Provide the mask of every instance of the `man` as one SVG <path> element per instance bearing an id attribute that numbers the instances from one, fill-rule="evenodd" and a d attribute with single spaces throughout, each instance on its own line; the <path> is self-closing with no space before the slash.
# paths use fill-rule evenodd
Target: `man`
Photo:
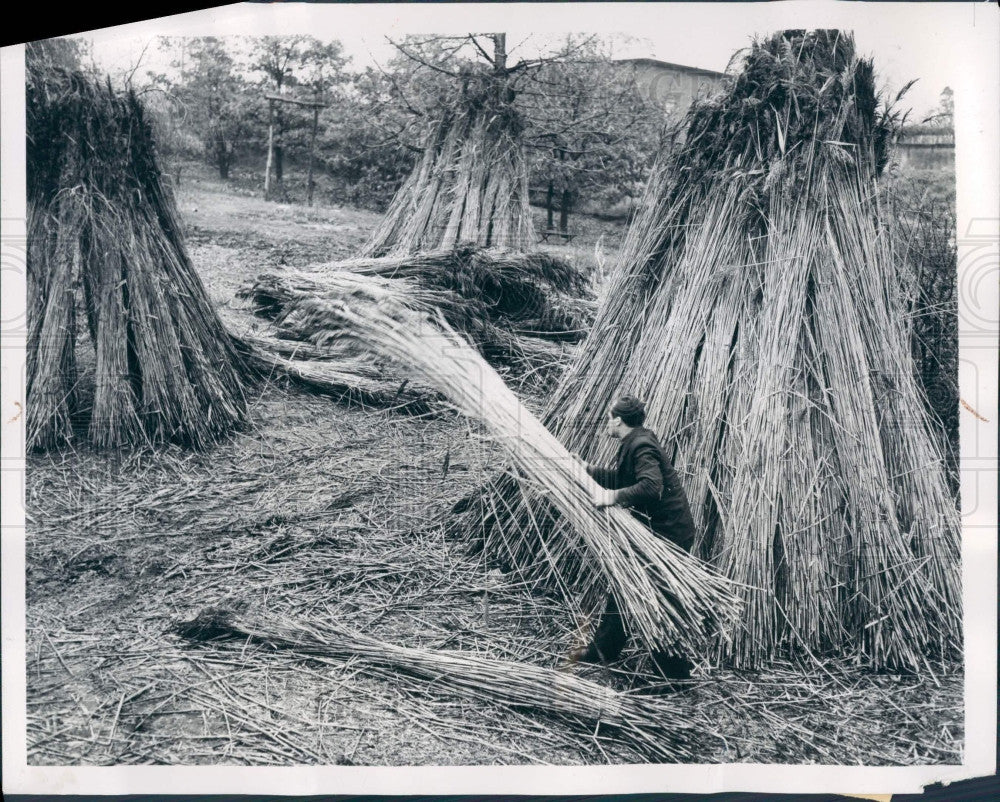
<path id="1" fill-rule="evenodd" d="M 638 398 L 627 395 L 619 398 L 610 408 L 606 424 L 606 434 L 620 441 L 615 467 L 587 466 L 587 471 L 603 489 L 595 492 L 593 502 L 598 508 L 619 505 L 627 509 L 660 536 L 670 540 L 683 549 L 690 550 L 694 539 L 694 525 L 687 500 L 672 464 L 653 433 L 642 426 L 645 420 L 645 406 Z M 612 593 L 591 644 L 571 653 L 570 660 L 587 662 L 612 661 L 618 657 L 626 641 L 626 634 L 615 598 Z M 689 679 L 692 664 L 684 655 L 657 650 L 652 656 L 656 667 L 666 679 Z"/>

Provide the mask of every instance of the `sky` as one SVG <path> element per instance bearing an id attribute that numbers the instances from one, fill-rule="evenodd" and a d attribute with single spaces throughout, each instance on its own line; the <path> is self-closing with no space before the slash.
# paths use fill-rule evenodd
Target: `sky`
<path id="1" fill-rule="evenodd" d="M 902 105 L 913 109 L 911 119 L 918 120 L 936 108 L 943 88 L 952 87 L 960 104 L 962 86 L 973 66 L 962 60 L 962 38 L 981 36 L 997 16 L 981 3 L 872 3 L 796 0 L 792 2 L 748 3 L 623 3 L 434 5 L 408 4 L 392 5 L 242 4 L 81 34 L 92 43 L 97 64 L 113 74 L 132 68 L 142 55 L 141 71 L 162 69 L 165 56 L 149 43 L 158 35 L 200 35 L 308 33 L 322 39 L 339 39 L 356 69 L 389 59 L 393 50 L 385 39 L 411 33 L 456 33 L 506 31 L 513 57 L 534 55 L 556 36 L 572 31 L 622 35 L 632 40 L 618 51 L 621 57 L 648 57 L 723 72 L 735 52 L 749 45 L 753 37 L 788 27 L 835 27 L 853 31 L 860 54 L 874 57 L 877 74 L 888 90 L 895 91 L 911 79 L 918 79 Z"/>

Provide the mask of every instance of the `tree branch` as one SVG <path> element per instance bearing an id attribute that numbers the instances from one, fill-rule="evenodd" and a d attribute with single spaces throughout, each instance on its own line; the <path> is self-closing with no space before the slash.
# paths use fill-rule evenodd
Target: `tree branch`
<path id="1" fill-rule="evenodd" d="M 491 55 L 480 45 L 474 34 L 469 34 L 468 37 L 469 39 L 475 46 L 479 51 L 487 60 L 487 61 L 492 63 L 493 59 Z"/>
<path id="2" fill-rule="evenodd" d="M 439 73 L 446 75 L 453 78 L 459 78 L 461 74 L 446 69 L 430 62 L 409 51 L 401 44 L 394 41 L 386 36 L 386 40 L 400 51 L 404 55 L 419 64 Z"/>
<path id="3" fill-rule="evenodd" d="M 376 67 L 382 76 L 390 83 L 392 87 L 397 93 L 399 97 L 408 111 L 416 116 L 425 117 L 424 113 L 413 106 L 407 98 L 403 89 L 399 84 L 395 76 L 384 71 L 380 65 L 376 64 Z"/>

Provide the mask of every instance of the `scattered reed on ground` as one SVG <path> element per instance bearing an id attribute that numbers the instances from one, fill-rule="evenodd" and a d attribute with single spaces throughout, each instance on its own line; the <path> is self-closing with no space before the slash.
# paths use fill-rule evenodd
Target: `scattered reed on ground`
<path id="1" fill-rule="evenodd" d="M 365 412 L 266 384 L 254 408 L 255 425 L 205 454 L 168 446 L 151 453 L 80 451 L 30 455 L 28 475 L 27 606 L 28 761 L 33 765 L 225 764 L 240 765 L 362 764 L 366 765 L 623 764 L 662 760 L 656 748 L 628 735 L 446 689 L 353 659 L 310 657 L 251 643 L 192 645 L 165 633 L 170 623 L 192 617 L 207 605 L 223 606 L 267 629 L 268 621 L 306 621 L 318 631 L 346 627 L 385 642 L 428 650 L 458 650 L 494 660 L 558 668 L 580 637 L 566 601 L 518 575 L 493 570 L 429 523 L 431 509 L 447 507 L 503 462 L 495 446 L 454 414 L 420 419 Z M 686 761 L 898 765 L 961 762 L 963 684 L 955 666 L 933 664 L 918 676 L 871 675 L 845 660 L 817 666 L 776 664 L 754 674 L 712 668 L 704 657 L 683 691 L 648 701 L 667 707 L 663 721 L 685 720 Z M 574 666 L 573 672 L 634 697 L 641 688 L 656 691 L 655 679 L 636 672 L 636 648 L 631 645 L 620 666 Z"/>

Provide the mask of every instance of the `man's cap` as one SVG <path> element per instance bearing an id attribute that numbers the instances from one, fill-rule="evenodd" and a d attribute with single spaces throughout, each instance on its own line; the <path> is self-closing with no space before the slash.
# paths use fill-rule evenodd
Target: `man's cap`
<path id="1" fill-rule="evenodd" d="M 634 396 L 628 395 L 623 395 L 617 399 L 611 408 L 612 414 L 618 416 L 629 416 L 642 413 L 645 414 L 645 406 L 643 402 Z"/>

